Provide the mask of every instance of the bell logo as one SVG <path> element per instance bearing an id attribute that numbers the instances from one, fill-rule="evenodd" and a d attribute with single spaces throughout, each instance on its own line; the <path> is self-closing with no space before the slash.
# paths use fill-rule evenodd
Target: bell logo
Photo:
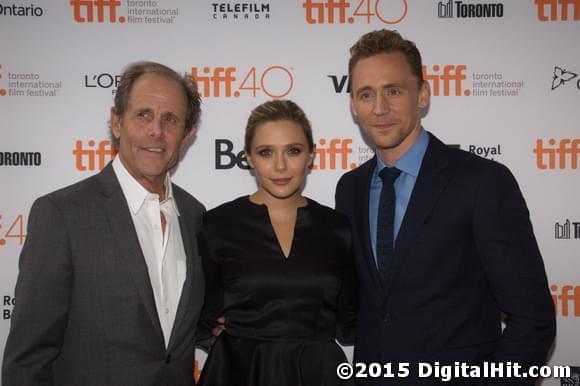
<path id="1" fill-rule="evenodd" d="M 569 20 L 569 17 L 573 17 L 574 22 L 580 20 L 580 0 L 534 0 L 538 12 L 537 15 L 538 20 L 542 22 L 553 21 L 559 21 L 557 20 L 565 21 Z M 569 13 L 570 5 L 573 11 Z"/>
<path id="2" fill-rule="evenodd" d="M 580 317 L 580 286 L 566 285 L 559 287 L 556 285 L 551 285 L 550 288 L 555 309 L 556 315 L 566 317 L 571 316 Z"/>
<path id="3" fill-rule="evenodd" d="M 256 67 L 252 67 L 241 76 L 237 76 L 238 70 L 236 67 L 216 67 L 212 68 L 208 67 L 192 67 L 191 74 L 196 81 L 198 85 L 199 92 L 202 97 L 222 97 L 229 98 L 233 97 L 238 98 L 244 93 L 249 94 L 253 97 L 266 96 L 275 99 L 283 98 L 289 94 L 293 88 L 293 76 L 289 68 L 277 65 L 273 65 L 264 69 L 260 69 Z"/>
<path id="4" fill-rule="evenodd" d="M 467 96 L 471 95 L 471 91 L 468 89 L 464 89 L 463 85 L 466 78 L 467 65 L 445 65 L 443 68 L 443 74 L 440 74 L 441 66 L 437 65 L 433 65 L 432 68 L 433 73 L 429 72 L 428 68 L 425 64 L 423 67 L 423 76 L 426 81 L 430 82 L 431 90 L 433 96 Z"/>
<path id="5" fill-rule="evenodd" d="M 572 139 L 562 139 L 558 142 L 552 138 L 548 140 L 548 146 L 544 146 L 544 139 L 536 139 L 536 147 L 532 150 L 536 155 L 536 165 L 538 169 L 565 169 L 569 168 L 577 170 L 580 156 L 580 138 Z"/>
<path id="6" fill-rule="evenodd" d="M 92 140 L 87 141 L 87 146 L 83 146 L 83 142 L 77 139 L 73 154 L 75 157 L 75 165 L 77 170 L 82 171 L 89 171 L 102 170 L 109 161 L 113 159 L 117 152 L 113 147 L 110 140 L 103 140 L 96 144 L 96 141 Z"/>
<path id="7" fill-rule="evenodd" d="M 127 19 L 123 16 L 117 17 L 117 11 L 121 4 L 120 0 L 70 0 L 70 3 L 73 9 L 73 16 L 75 21 L 79 23 L 94 23 L 96 14 L 96 23 L 105 23 L 105 15 L 108 14 L 108 22 L 113 23 L 119 22 L 120 23 L 125 23 Z"/>
<path id="8" fill-rule="evenodd" d="M 396 24 L 402 21 L 406 17 L 408 9 L 407 0 L 399 0 L 397 5 L 391 0 L 353 0 L 352 3 L 345 0 L 329 0 L 323 1 L 305 0 L 302 5 L 305 10 L 306 23 L 311 24 L 353 24 L 359 18 L 366 19 L 366 24 L 369 24 L 377 19 L 385 24 Z M 394 13 L 394 15 L 389 14 Z"/>

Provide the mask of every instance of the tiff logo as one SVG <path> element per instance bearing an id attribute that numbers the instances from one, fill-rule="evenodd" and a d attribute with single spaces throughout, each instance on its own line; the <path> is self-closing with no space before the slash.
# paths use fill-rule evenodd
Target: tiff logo
<path id="1" fill-rule="evenodd" d="M 336 13 L 338 13 L 338 23 L 343 24 L 347 22 L 347 16 L 346 12 L 350 7 L 350 3 L 345 0 L 328 0 L 325 2 L 315 2 L 312 0 L 306 0 L 303 4 L 303 6 L 306 10 L 306 20 L 308 24 L 322 24 L 326 22 L 334 25 Z M 353 23 L 354 19 L 349 18 L 349 23 Z"/>
<path id="2" fill-rule="evenodd" d="M 96 21 L 99 23 L 105 23 L 105 14 L 108 14 L 108 20 L 111 24 L 116 22 L 125 23 L 126 19 L 123 15 L 117 18 L 117 11 L 121 4 L 120 0 L 69 0 L 73 8 L 73 16 L 75 21 L 79 23 L 93 23 L 95 20 L 95 12 L 96 14 Z"/>
<path id="3" fill-rule="evenodd" d="M 564 285 L 559 288 L 558 285 L 551 285 L 550 289 L 552 293 L 552 299 L 555 307 L 556 315 L 565 317 L 569 316 L 580 317 L 580 286 Z"/>
<path id="4" fill-rule="evenodd" d="M 534 0 L 534 2 L 537 7 L 537 19 L 543 22 L 552 21 L 567 21 L 569 18 L 569 7 L 572 6 L 573 18 L 574 22 L 580 20 L 580 0 Z M 558 9 L 560 12 L 560 18 L 558 18 Z M 548 9 L 549 13 L 546 13 L 546 9 Z"/>
<path id="5" fill-rule="evenodd" d="M 543 139 L 536 139 L 536 147 L 532 150 L 536 155 L 536 164 L 538 169 L 565 169 L 569 168 L 574 169 L 578 169 L 578 161 L 580 157 L 580 138 L 572 139 L 561 139 L 557 145 L 556 139 L 550 138 L 548 142 L 549 147 L 545 147 Z M 568 160 L 570 165 L 568 167 Z"/>
<path id="6" fill-rule="evenodd" d="M 221 96 L 222 89 L 226 97 L 231 97 L 233 93 L 233 86 L 236 79 L 234 75 L 236 71 L 236 67 L 217 67 L 213 68 L 213 72 L 209 67 L 203 67 L 202 70 L 203 76 L 199 73 L 197 68 L 193 66 L 191 75 L 198 83 L 200 87 L 200 92 L 203 97 L 212 96 L 217 97 Z M 236 98 L 240 92 L 236 91 Z"/>
<path id="7" fill-rule="evenodd" d="M 319 145 L 315 146 L 316 157 L 311 167 L 312 170 L 324 170 L 328 169 L 332 170 L 339 169 L 345 170 L 349 169 L 353 169 L 358 166 L 354 163 L 350 163 L 350 155 L 352 152 L 352 139 L 348 138 L 333 138 L 328 141 L 322 137 L 318 142 Z"/>
<path id="8" fill-rule="evenodd" d="M 568 219 L 562 224 L 555 222 L 555 239 L 572 239 L 571 231 L 573 226 L 574 235 L 574 239 L 580 239 L 580 222 L 572 222 Z"/>
<path id="9" fill-rule="evenodd" d="M 113 146 L 110 140 L 103 140 L 98 143 L 98 147 L 95 148 L 96 142 L 93 140 L 88 140 L 86 148 L 81 140 L 77 140 L 73 154 L 75 157 L 75 165 L 77 170 L 82 171 L 89 171 L 102 170 L 109 161 L 113 159 L 117 152 Z"/>
<path id="10" fill-rule="evenodd" d="M 464 82 L 466 79 L 466 75 L 467 65 L 445 65 L 443 68 L 443 74 L 439 73 L 441 66 L 437 65 L 432 66 L 433 73 L 429 72 L 428 68 L 425 64 L 423 67 L 423 75 L 425 80 L 430 82 L 431 90 L 433 96 L 451 96 L 468 96 L 472 93 L 469 89 L 464 89 Z"/>

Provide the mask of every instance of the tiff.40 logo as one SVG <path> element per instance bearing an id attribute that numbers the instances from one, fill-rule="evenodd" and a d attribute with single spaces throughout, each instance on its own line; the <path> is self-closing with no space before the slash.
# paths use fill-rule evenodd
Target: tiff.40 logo
<path id="1" fill-rule="evenodd" d="M 118 16 L 118 10 L 121 4 L 120 0 L 70 0 L 70 3 L 73 9 L 73 16 L 75 21 L 79 23 L 91 23 L 95 22 L 95 17 L 97 23 L 103 23 L 107 21 L 111 23 L 125 23 L 126 19 L 125 16 Z"/>
<path id="2" fill-rule="evenodd" d="M 238 76 L 238 69 L 235 67 L 211 67 L 192 68 L 191 75 L 197 82 L 201 97 L 240 97 L 243 92 L 255 97 L 263 94 L 268 97 L 275 99 L 286 97 L 292 91 L 294 82 L 292 73 L 290 68 L 278 65 L 274 65 L 263 69 L 252 67 L 246 72 L 242 72 L 243 76 Z M 241 77 L 242 80 L 238 82 Z"/>
<path id="3" fill-rule="evenodd" d="M 355 0 L 352 2 L 345 0 L 327 0 L 323 1 L 305 0 L 302 5 L 305 10 L 306 23 L 311 24 L 352 24 L 359 19 L 366 19 L 366 23 L 369 24 L 376 19 L 385 24 L 396 24 L 402 21 L 406 17 L 408 9 L 407 0 Z"/>

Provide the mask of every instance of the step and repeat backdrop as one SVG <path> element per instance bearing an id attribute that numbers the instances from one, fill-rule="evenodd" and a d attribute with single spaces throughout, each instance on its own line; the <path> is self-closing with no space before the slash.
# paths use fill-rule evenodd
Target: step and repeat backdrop
<path id="1" fill-rule="evenodd" d="M 417 44 L 423 55 L 425 76 L 432 89 L 431 104 L 422 124 L 447 143 L 509 166 L 518 180 L 528 204 L 539 245 L 543 254 L 558 319 L 558 336 L 549 364 L 574 366 L 571 379 L 544 379 L 543 385 L 580 385 L 580 172 L 580 0 L 442 0 L 265 0 L 261 1 L 91 0 L 0 0 L 0 295 L 1 299 L 0 346 L 2 353 L 13 308 L 19 253 L 25 239 L 28 211 L 34 198 L 97 173 L 114 156 L 108 129 L 109 110 L 123 66 L 138 60 L 154 60 L 196 77 L 203 99 L 202 120 L 196 140 L 188 148 L 172 178 L 210 208 L 257 188 L 242 152 L 244 127 L 251 108 L 271 98 L 290 98 L 302 106 L 313 123 L 317 156 L 305 188 L 305 194 L 331 207 L 338 177 L 374 155 L 362 138 L 349 110 L 347 69 L 348 49 L 363 33 L 382 28 L 396 29 Z"/>

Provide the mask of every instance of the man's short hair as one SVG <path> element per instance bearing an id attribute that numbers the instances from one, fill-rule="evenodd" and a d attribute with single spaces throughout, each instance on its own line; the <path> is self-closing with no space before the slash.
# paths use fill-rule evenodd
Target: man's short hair
<path id="1" fill-rule="evenodd" d="M 201 101 L 195 80 L 189 74 L 180 75 L 172 69 L 162 64 L 148 61 L 140 61 L 128 65 L 124 70 L 114 98 L 114 104 L 115 112 L 118 116 L 122 116 L 126 110 L 131 90 L 136 80 L 144 74 L 155 74 L 176 82 L 181 86 L 187 99 L 186 102 L 185 132 L 189 132 L 198 123 L 201 112 Z"/>
<path id="2" fill-rule="evenodd" d="M 405 39 L 395 30 L 382 29 L 370 32 L 363 35 L 350 49 L 350 57 L 348 69 L 350 86 L 352 86 L 352 72 L 356 64 L 362 59 L 376 55 L 385 53 L 402 52 L 411 68 L 412 73 L 418 78 L 419 87 L 424 83 L 421 54 L 413 42 Z"/>

